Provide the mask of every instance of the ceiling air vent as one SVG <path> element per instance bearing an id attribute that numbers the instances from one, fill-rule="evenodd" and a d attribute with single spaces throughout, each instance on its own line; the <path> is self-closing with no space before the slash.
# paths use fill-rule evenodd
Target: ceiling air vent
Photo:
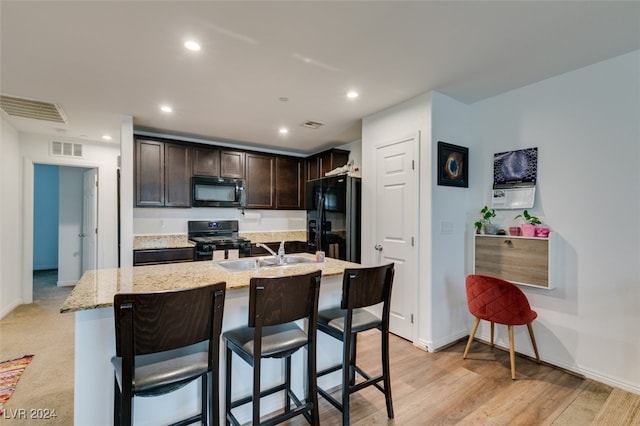
<path id="1" fill-rule="evenodd" d="M 325 124 L 320 122 L 309 120 L 302 123 L 301 126 L 304 127 L 312 129 L 317 129 Z"/>
<path id="2" fill-rule="evenodd" d="M 79 158 L 83 157 L 83 144 L 59 141 L 52 140 L 50 146 L 50 156 L 58 156 Z"/>
<path id="3" fill-rule="evenodd" d="M 48 102 L 10 96 L 4 95 L 0 95 L 0 108 L 5 111 L 8 115 L 12 116 L 49 121 L 59 123 L 67 123 L 68 121 L 60 105 Z"/>

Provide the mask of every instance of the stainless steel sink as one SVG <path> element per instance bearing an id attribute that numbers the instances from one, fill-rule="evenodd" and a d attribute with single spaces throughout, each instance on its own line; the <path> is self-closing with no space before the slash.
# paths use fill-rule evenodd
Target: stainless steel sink
<path id="1" fill-rule="evenodd" d="M 216 264 L 227 271 L 234 272 L 246 271 L 263 268 L 298 265 L 308 263 L 315 263 L 315 259 L 297 255 L 285 255 L 282 264 L 278 264 L 277 258 L 273 256 L 253 257 L 217 261 Z"/>

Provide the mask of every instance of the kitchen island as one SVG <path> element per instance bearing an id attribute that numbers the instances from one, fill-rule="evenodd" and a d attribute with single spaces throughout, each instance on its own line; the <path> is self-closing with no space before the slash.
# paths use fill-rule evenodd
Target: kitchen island
<path id="1" fill-rule="evenodd" d="M 223 322 L 223 331 L 246 324 L 248 317 L 248 290 L 250 278 L 254 276 L 279 276 L 305 273 L 320 269 L 322 273 L 319 308 L 325 308 L 340 303 L 344 269 L 361 265 L 329 258 L 322 262 L 270 267 L 238 272 L 229 272 L 209 261 L 86 271 L 61 308 L 62 313 L 75 313 L 74 425 L 113 425 L 113 373 L 110 361 L 115 352 L 113 297 L 116 293 L 162 291 L 195 287 L 222 281 L 227 282 L 227 289 Z M 170 423 L 198 412 L 200 401 L 199 383 L 196 381 L 175 392 L 155 398 L 134 398 L 134 423 L 138 425 Z M 339 362 L 341 354 L 340 342 L 318 333 L 318 369 Z M 251 389 L 251 369 L 242 362 L 233 362 L 234 397 L 248 395 Z M 281 360 L 263 360 L 265 367 L 262 381 L 265 386 L 280 381 L 282 376 Z M 298 394 L 303 395 L 303 357 L 300 351 L 292 359 L 299 368 L 294 368 L 294 389 Z M 277 394 L 262 403 L 263 415 L 281 407 L 283 395 Z M 234 410 L 242 421 L 250 420 L 250 405 Z M 324 387 L 339 384 L 340 377 L 331 375 L 321 381 Z M 221 345 L 221 372 L 220 383 L 224 383 L 225 346 Z M 222 416 L 224 409 L 224 389 L 212 390 L 219 398 Z M 297 254 L 311 258 L 311 254 Z"/>

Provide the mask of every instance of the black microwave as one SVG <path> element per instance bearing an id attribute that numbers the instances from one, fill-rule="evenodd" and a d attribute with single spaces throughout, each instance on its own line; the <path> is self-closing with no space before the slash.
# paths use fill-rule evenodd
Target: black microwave
<path id="1" fill-rule="evenodd" d="M 239 179 L 208 177 L 199 177 L 197 176 L 192 178 L 192 207 L 244 207 L 246 203 L 244 179 Z"/>

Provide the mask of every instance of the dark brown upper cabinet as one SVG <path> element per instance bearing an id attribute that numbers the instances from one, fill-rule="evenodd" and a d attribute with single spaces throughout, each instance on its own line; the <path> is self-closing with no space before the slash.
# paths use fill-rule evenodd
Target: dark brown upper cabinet
<path id="1" fill-rule="evenodd" d="M 190 207 L 190 180 L 192 172 L 191 165 L 190 146 L 186 145 L 166 143 L 161 141 L 136 139 L 136 206 L 143 207 Z"/>
<path id="2" fill-rule="evenodd" d="M 304 189 L 305 185 L 304 172 L 304 166 L 305 160 L 300 158 L 278 156 L 276 160 L 275 170 L 276 174 L 276 182 L 275 186 L 276 190 L 276 209 L 300 209 L 305 208 L 304 199 Z"/>
<path id="3" fill-rule="evenodd" d="M 305 181 L 322 177 L 327 172 L 348 163 L 349 151 L 333 149 L 305 158 L 232 149 L 216 146 L 178 141 L 160 138 L 137 136 L 135 143 L 135 202 L 137 207 L 191 207 L 191 177 L 202 176 L 245 179 L 247 208 L 294 210 L 305 208 Z"/>
<path id="4" fill-rule="evenodd" d="M 307 158 L 307 180 L 317 179 L 325 176 L 326 173 L 338 167 L 344 166 L 348 161 L 349 155 L 349 151 L 337 149 L 331 149 Z"/>
<path id="5" fill-rule="evenodd" d="M 276 157 L 269 155 L 265 155 L 254 153 L 246 153 L 246 183 L 245 187 L 246 195 L 246 208 L 256 208 L 271 209 L 275 208 L 275 193 L 276 189 L 275 182 L 275 165 Z"/>
<path id="6" fill-rule="evenodd" d="M 199 176 L 220 177 L 220 148 L 200 147 L 194 147 L 192 151 L 193 153 L 193 175 Z"/>
<path id="7" fill-rule="evenodd" d="M 241 179 L 245 178 L 245 157 L 246 155 L 244 151 L 230 150 L 220 150 L 220 177 Z"/>

